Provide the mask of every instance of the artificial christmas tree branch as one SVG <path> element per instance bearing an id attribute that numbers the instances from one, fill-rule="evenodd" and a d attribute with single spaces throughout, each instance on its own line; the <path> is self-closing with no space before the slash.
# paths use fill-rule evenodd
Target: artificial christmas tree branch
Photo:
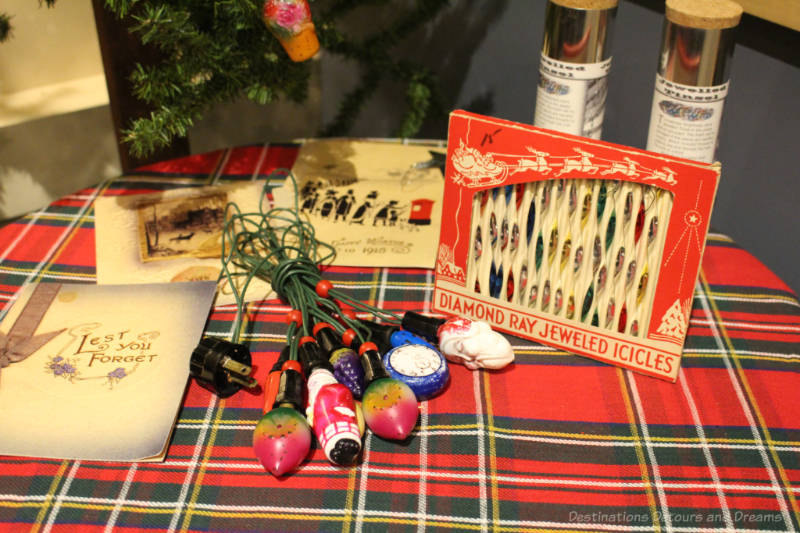
<path id="1" fill-rule="evenodd" d="M 131 74 L 135 95 L 154 109 L 150 115 L 135 120 L 125 128 L 124 139 L 133 155 L 140 157 L 169 144 L 175 138 L 185 136 L 193 124 L 214 105 L 244 96 L 262 105 L 283 99 L 301 102 L 306 98 L 310 75 L 309 64 L 292 62 L 262 22 L 262 2 L 248 0 L 208 2 L 201 5 L 190 0 L 161 1 L 149 0 L 105 0 L 106 7 L 119 17 L 128 16 L 134 20 L 131 30 L 144 43 L 158 48 L 166 59 L 155 65 L 137 65 Z M 390 8 L 393 3 L 387 0 L 346 0 L 328 4 L 328 9 L 314 8 L 313 19 L 323 48 L 357 64 L 361 74 L 357 84 L 343 99 L 336 117 L 320 134 L 326 136 L 347 134 L 364 105 L 384 81 L 405 84 L 406 112 L 395 132 L 397 136 L 412 137 L 432 110 L 442 110 L 441 102 L 435 76 L 422 66 L 407 60 L 394 58 L 391 52 L 403 39 L 430 20 L 447 4 L 447 0 L 420 0 L 408 9 L 397 9 L 392 22 L 383 28 L 376 28 L 365 38 L 357 40 L 346 33 L 338 20 L 361 7 Z"/>

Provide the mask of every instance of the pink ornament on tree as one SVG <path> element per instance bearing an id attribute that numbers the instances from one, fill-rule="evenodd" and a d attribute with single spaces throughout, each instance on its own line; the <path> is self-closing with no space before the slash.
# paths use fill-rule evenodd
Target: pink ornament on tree
<path id="1" fill-rule="evenodd" d="M 305 61 L 315 55 L 319 49 L 319 43 L 311 17 L 310 9 L 307 0 L 267 0 L 263 6 L 263 20 L 270 32 L 279 40 L 292 61 L 299 62 Z"/>

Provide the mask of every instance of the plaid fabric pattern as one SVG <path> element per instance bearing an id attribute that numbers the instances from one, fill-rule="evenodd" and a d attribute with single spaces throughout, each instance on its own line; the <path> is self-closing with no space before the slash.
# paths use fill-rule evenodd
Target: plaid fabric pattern
<path id="1" fill-rule="evenodd" d="M 223 400 L 190 382 L 165 462 L 127 464 L 0 457 L 0 531 L 334 531 L 339 532 L 448 530 L 459 531 L 797 531 L 800 522 L 800 304 L 787 286 L 725 235 L 710 234 L 698 284 L 678 383 L 671 384 L 512 337 L 517 363 L 499 372 L 475 372 L 451 364 L 451 383 L 445 393 L 422 404 L 418 424 L 407 443 L 388 442 L 368 433 L 358 468 L 335 468 L 316 447 L 298 472 L 279 480 L 264 472 L 251 451 L 252 432 L 261 413 L 263 398 L 242 392 Z M 166 162 L 69 196 L 0 229 L 0 314 L 5 315 L 22 284 L 38 281 L 93 283 L 95 273 L 93 202 L 97 197 L 263 177 L 273 168 L 292 166 L 296 145 L 242 147 Z M 358 298 L 397 311 L 429 311 L 433 273 L 422 269 L 328 268 L 326 277 Z M 284 343 L 286 305 L 277 300 L 249 304 L 242 340 L 250 345 L 261 381 Z M 216 307 L 209 318 L 207 333 L 221 337 L 231 333 L 234 308 Z"/>

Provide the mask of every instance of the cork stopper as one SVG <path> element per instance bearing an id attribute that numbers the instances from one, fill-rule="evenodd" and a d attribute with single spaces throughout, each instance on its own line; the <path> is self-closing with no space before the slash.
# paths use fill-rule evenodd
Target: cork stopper
<path id="1" fill-rule="evenodd" d="M 723 29 L 738 26 L 743 10 L 741 6 L 732 0 L 666 0 L 666 16 L 669 21 L 682 26 L 701 29 Z"/>
<path id="2" fill-rule="evenodd" d="M 617 7 L 618 3 L 618 0 L 550 0 L 551 3 L 564 7 L 575 9 L 590 10 L 594 10 L 609 9 Z"/>

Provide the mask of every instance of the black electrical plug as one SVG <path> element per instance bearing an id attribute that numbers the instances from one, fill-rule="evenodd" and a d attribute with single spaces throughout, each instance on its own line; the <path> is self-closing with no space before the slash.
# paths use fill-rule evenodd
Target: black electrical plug
<path id="1" fill-rule="evenodd" d="M 250 376 L 252 370 L 250 353 L 246 346 L 215 338 L 207 337 L 202 339 L 192 353 L 190 364 L 190 372 L 200 385 L 223 398 L 229 397 L 244 387 L 250 389 L 256 388 L 258 384 L 256 380 Z"/>

